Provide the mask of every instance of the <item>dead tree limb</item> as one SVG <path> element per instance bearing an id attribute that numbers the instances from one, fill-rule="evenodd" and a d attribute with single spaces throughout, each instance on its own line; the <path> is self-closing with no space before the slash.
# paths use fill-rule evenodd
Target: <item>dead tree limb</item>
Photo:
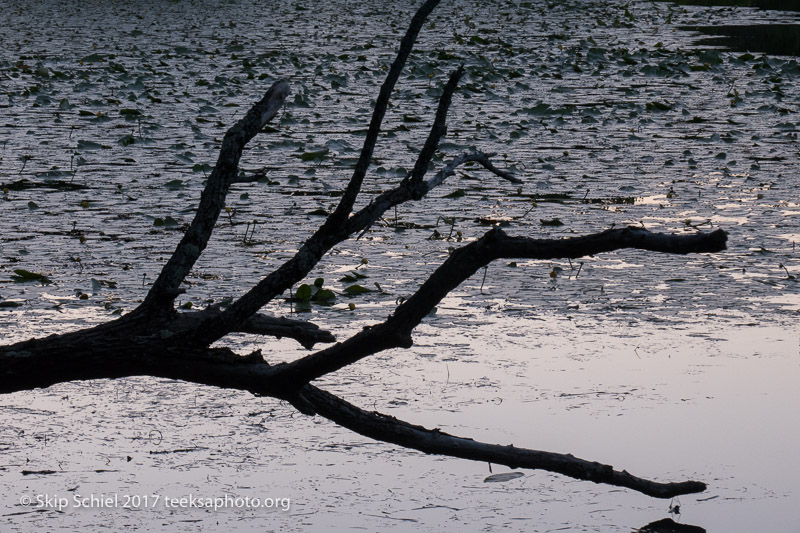
<path id="1" fill-rule="evenodd" d="M 336 339 L 331 332 L 324 330 L 314 323 L 281 317 L 275 317 L 257 313 L 235 327 L 232 332 L 244 333 L 274 337 L 294 339 L 305 348 L 312 349 L 316 343 L 334 343 Z M 214 306 L 198 312 L 181 313 L 168 325 L 166 329 L 177 332 L 195 329 L 205 320 L 221 312 L 221 306 Z"/>
<path id="2" fill-rule="evenodd" d="M 489 444 L 448 434 L 437 429 L 430 430 L 377 412 L 367 412 L 336 396 L 312 386 L 306 386 L 301 393 L 302 397 L 317 413 L 348 429 L 374 439 L 418 450 L 428 454 L 443 455 L 504 465 L 513 468 L 545 470 L 577 479 L 629 488 L 650 496 L 660 498 L 670 498 L 681 495 L 705 491 L 705 483 L 694 481 L 671 483 L 661 483 L 637 477 L 625 471 L 616 471 L 612 466 L 584 460 L 571 455 L 520 448 L 510 445 Z"/>
<path id="3" fill-rule="evenodd" d="M 440 0 L 427 0 L 416 12 L 403 39 L 396 57 L 380 90 L 361 152 L 354 171 L 337 206 L 322 225 L 302 246 L 295 256 L 271 273 L 236 301 L 222 313 L 204 322 L 193 334 L 181 337 L 181 342 L 190 342 L 196 345 L 207 345 L 226 335 L 233 327 L 255 313 L 274 298 L 305 277 L 318 262 L 332 247 L 346 239 L 359 229 L 350 228 L 347 222 L 366 175 L 393 89 L 397 82 L 424 22 Z M 450 79 L 440 99 L 437 116 L 441 116 L 441 128 L 436 121 L 423 153 L 427 159 L 424 163 L 418 158 L 417 167 L 426 169 L 444 131 L 443 122 L 455 87 L 464 71 L 460 68 Z"/>
<path id="4" fill-rule="evenodd" d="M 492 229 L 480 239 L 453 251 L 450 256 L 411 297 L 404 301 L 386 321 L 362 331 L 347 340 L 290 363 L 276 367 L 276 372 L 285 374 L 285 383 L 291 383 L 293 388 L 298 388 L 304 384 L 354 363 L 363 358 L 390 348 L 408 348 L 412 346 L 411 332 L 444 297 L 483 266 L 496 259 L 542 259 L 573 258 L 626 248 L 632 248 L 678 254 L 724 251 L 727 237 L 723 230 L 689 235 L 656 234 L 637 227 L 628 227 L 580 237 L 549 240 L 509 236 L 499 228 Z"/>
<path id="5" fill-rule="evenodd" d="M 447 83 L 444 88 L 438 104 L 434 122 L 430 132 L 419 154 L 414 167 L 408 179 L 408 186 L 412 188 L 420 183 L 427 171 L 434 154 L 438 148 L 440 140 L 446 133 L 447 128 L 446 123 L 447 114 L 452 101 L 452 97 L 458 84 L 464 73 L 464 68 L 462 64 L 458 69 L 451 74 Z M 412 198 L 418 200 L 422 196 Z"/>
<path id="6" fill-rule="evenodd" d="M 411 173 L 395 187 L 375 197 L 368 205 L 353 213 L 355 201 L 362 188 L 392 92 L 424 22 L 439 0 L 428 0 L 416 11 L 379 93 L 359 159 L 336 209 L 290 260 L 265 277 L 231 305 L 178 315 L 173 302 L 181 290 L 180 286 L 207 245 L 224 205 L 230 185 L 237 182 L 239 162 L 245 147 L 277 113 L 289 93 L 288 83 L 278 82 L 224 135 L 218 160 L 202 194 L 196 216 L 140 306 L 119 319 L 84 330 L 0 346 L 0 395 L 69 381 L 146 375 L 246 391 L 289 401 L 303 413 L 320 414 L 363 435 L 431 453 L 504 464 L 513 467 L 543 469 L 581 479 L 627 487 L 655 497 L 668 497 L 704 490 L 702 482 L 657 483 L 568 455 L 481 443 L 412 425 L 377 413 L 369 413 L 311 385 L 312 381 L 388 348 L 411 347 L 413 329 L 444 296 L 488 263 L 499 258 L 573 258 L 628 248 L 675 254 L 718 252 L 725 248 L 726 236 L 722 231 L 689 235 L 655 234 L 640 228 L 622 228 L 570 239 L 538 239 L 510 236 L 496 228 L 479 239 L 456 250 L 388 319 L 328 348 L 284 364 L 270 364 L 258 350 L 246 355 L 210 345 L 233 331 L 291 337 L 309 347 L 318 342 L 334 342 L 332 335 L 314 325 L 259 315 L 261 307 L 305 277 L 333 246 L 368 228 L 390 208 L 405 202 L 421 200 L 465 163 L 476 162 L 494 174 L 515 184 L 521 180 L 491 164 L 490 155 L 476 150 L 458 155 L 426 180 L 431 161 L 446 130 L 446 117 L 464 68 L 454 71 L 443 89 L 431 129 Z"/>

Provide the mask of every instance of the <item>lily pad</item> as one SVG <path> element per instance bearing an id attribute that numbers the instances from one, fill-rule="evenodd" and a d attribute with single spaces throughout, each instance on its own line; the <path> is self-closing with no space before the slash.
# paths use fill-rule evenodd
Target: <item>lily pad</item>
<path id="1" fill-rule="evenodd" d="M 300 155 L 301 160 L 305 162 L 314 161 L 322 161 L 327 154 L 331 151 L 327 147 L 320 150 L 315 151 L 305 152 Z"/>
<path id="2" fill-rule="evenodd" d="M 489 476 L 484 479 L 484 483 L 490 483 L 505 482 L 525 476 L 520 472 L 508 472 L 506 473 L 502 473 L 494 474 Z"/>
<path id="3" fill-rule="evenodd" d="M 53 282 L 45 275 L 33 272 L 23 269 L 15 269 L 14 272 L 15 275 L 12 275 L 12 280 L 16 282 L 21 282 L 40 281 L 41 283 L 48 284 Z"/>
<path id="4" fill-rule="evenodd" d="M 300 285 L 295 293 L 295 298 L 299 300 L 308 300 L 311 298 L 312 292 L 311 286 L 307 284 Z"/>
<path id="5" fill-rule="evenodd" d="M 350 295 L 354 295 L 372 292 L 374 292 L 370 289 L 357 284 L 349 286 L 344 289 L 345 293 Z"/>

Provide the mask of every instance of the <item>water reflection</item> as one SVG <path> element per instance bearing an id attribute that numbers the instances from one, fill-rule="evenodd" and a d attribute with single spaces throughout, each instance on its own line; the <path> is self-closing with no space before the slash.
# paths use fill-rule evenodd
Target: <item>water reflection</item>
<path id="1" fill-rule="evenodd" d="M 696 526 L 678 523 L 669 518 L 666 518 L 661 520 L 653 522 L 637 530 L 638 533 L 705 533 L 706 529 Z"/>

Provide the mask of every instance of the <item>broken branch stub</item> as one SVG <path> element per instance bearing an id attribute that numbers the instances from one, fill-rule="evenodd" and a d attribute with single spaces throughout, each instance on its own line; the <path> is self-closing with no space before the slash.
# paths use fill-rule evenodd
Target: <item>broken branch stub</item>
<path id="1" fill-rule="evenodd" d="M 284 81 L 278 81 L 273 85 L 268 94 L 266 109 L 263 110 L 260 117 L 260 121 L 259 130 L 264 128 L 268 122 L 272 120 L 280 109 L 284 102 L 290 91 L 288 83 Z"/>

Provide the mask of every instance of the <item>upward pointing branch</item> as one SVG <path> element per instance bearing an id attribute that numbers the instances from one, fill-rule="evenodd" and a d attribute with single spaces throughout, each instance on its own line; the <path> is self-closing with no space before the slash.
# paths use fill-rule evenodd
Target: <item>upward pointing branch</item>
<path id="1" fill-rule="evenodd" d="M 392 91 L 402 71 L 419 33 L 427 17 L 438 4 L 440 0 L 427 0 L 418 10 L 414 16 L 405 35 L 401 41 L 400 47 L 397 55 L 380 90 L 373 113 L 366 138 L 358 161 L 352 177 L 338 206 L 328 219 L 323 227 L 337 228 L 343 224 L 351 212 L 369 166 Z"/>
<path id="2" fill-rule="evenodd" d="M 410 180 L 412 185 L 419 184 L 426 173 L 431 160 L 439 145 L 439 141 L 446 133 L 446 119 L 448 110 L 451 103 L 453 94 L 464 72 L 464 68 L 462 64 L 458 69 L 451 74 L 442 94 L 438 105 L 434 123 L 427 139 L 418 157 L 411 175 Z"/>
<path id="3" fill-rule="evenodd" d="M 181 293 L 180 285 L 207 245 L 224 204 L 230 186 L 237 176 L 239 161 L 245 146 L 277 113 L 289 93 L 289 85 L 284 81 L 277 81 L 272 85 L 263 98 L 250 109 L 246 115 L 227 131 L 221 145 L 219 157 L 203 191 L 197 213 L 190 226 L 148 293 L 143 305 L 147 307 L 170 308 L 175 297 Z"/>

